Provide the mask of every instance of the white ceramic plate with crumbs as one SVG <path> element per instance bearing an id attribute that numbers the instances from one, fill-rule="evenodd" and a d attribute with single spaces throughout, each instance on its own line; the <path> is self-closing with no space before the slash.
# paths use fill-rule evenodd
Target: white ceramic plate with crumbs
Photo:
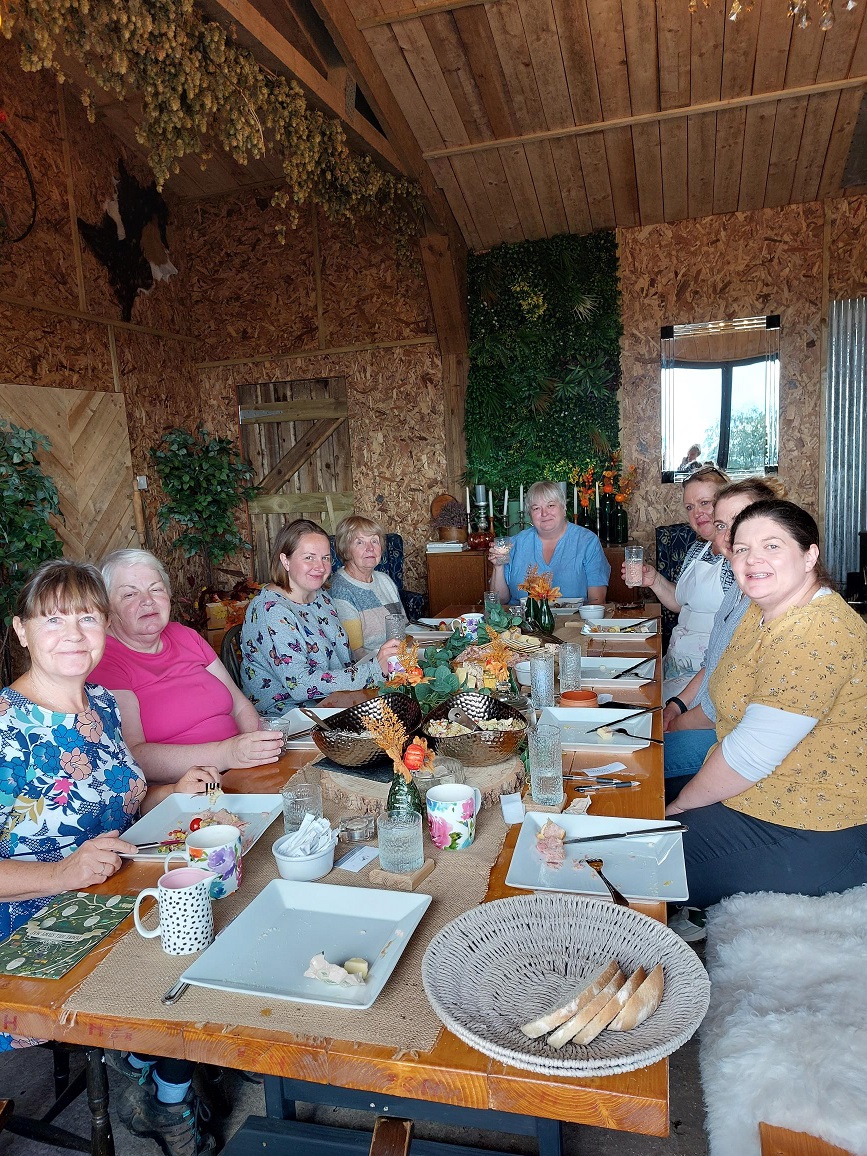
<path id="1" fill-rule="evenodd" d="M 142 844 L 165 840 L 173 829 L 181 828 L 188 832 L 191 820 L 209 809 L 206 796 L 172 793 L 129 828 L 122 837 L 132 843 Z M 242 853 L 246 853 L 282 812 L 282 800 L 280 794 L 222 794 L 215 811 L 227 810 L 245 823 L 242 840 Z M 157 861 L 165 859 L 169 852 L 155 850 L 142 851 L 134 860 Z"/>
<path id="2" fill-rule="evenodd" d="M 632 657 L 584 657 L 581 663 L 581 673 L 582 685 L 614 689 L 618 687 L 640 687 L 654 679 L 656 670 L 656 658 L 649 658 L 631 674 L 620 677 L 615 677 L 618 673 L 636 665 L 636 659 Z"/>
<path id="3" fill-rule="evenodd" d="M 380 994 L 431 901 L 430 895 L 277 879 L 270 882 L 180 977 L 184 982 L 215 989 L 357 1010 L 369 1008 Z M 311 958 L 321 952 L 330 963 L 344 964 L 347 959 L 358 957 L 367 960 L 370 968 L 366 983 L 348 988 L 305 977 Z"/>
<path id="4" fill-rule="evenodd" d="M 631 753 L 648 747 L 654 715 L 649 712 L 638 713 L 628 709 L 601 709 L 545 707 L 539 720 L 541 724 L 557 726 L 561 732 L 561 743 L 564 751 L 591 751 L 601 753 Z M 604 725 L 610 728 L 624 728 L 629 734 L 612 734 L 609 738 L 601 737 L 593 728 Z"/>
<path id="5" fill-rule="evenodd" d="M 688 894 L 681 832 L 565 845 L 566 860 L 558 867 L 548 867 L 537 850 L 537 834 L 549 819 L 566 831 L 566 839 L 660 826 L 667 821 L 601 816 L 577 815 L 531 812 L 525 815 L 506 878 L 506 885 L 516 888 L 570 892 L 607 898 L 609 894 L 603 882 L 586 863 L 586 857 L 601 858 L 605 875 L 628 899 L 682 902 L 688 898 Z M 676 828 L 680 820 L 671 821 Z"/>
<path id="6" fill-rule="evenodd" d="M 658 633 L 658 621 L 655 617 L 649 620 L 639 618 L 618 618 L 616 619 L 605 619 L 595 622 L 584 622 L 582 626 L 582 633 L 590 635 L 595 638 L 605 639 L 610 638 L 624 639 L 648 637 Z M 634 626 L 638 629 L 628 629 Z"/>

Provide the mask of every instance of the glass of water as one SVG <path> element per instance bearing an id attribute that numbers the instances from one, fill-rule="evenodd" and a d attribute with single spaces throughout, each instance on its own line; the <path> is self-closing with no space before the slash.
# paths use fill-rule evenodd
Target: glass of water
<path id="1" fill-rule="evenodd" d="M 407 623 L 403 615 L 399 613 L 387 613 L 385 619 L 385 626 L 386 640 L 397 639 L 402 641 L 405 636 Z"/>
<path id="2" fill-rule="evenodd" d="M 626 546 L 624 550 L 625 574 L 625 584 L 631 588 L 642 587 L 643 581 L 644 548 L 640 546 Z"/>
<path id="3" fill-rule="evenodd" d="M 501 606 L 499 595 L 493 590 L 486 590 L 484 593 L 484 614 L 486 623 L 490 622 L 492 612 Z"/>
<path id="4" fill-rule="evenodd" d="M 301 781 L 297 782 L 290 781 L 281 791 L 284 821 L 284 829 L 286 834 L 292 834 L 299 829 L 306 813 L 311 813 L 316 818 L 323 818 L 322 794 L 320 784 Z"/>
<path id="5" fill-rule="evenodd" d="M 530 679 L 531 697 L 534 708 L 539 710 L 545 707 L 554 705 L 554 654 L 546 650 L 544 653 L 530 657 Z"/>
<path id="6" fill-rule="evenodd" d="M 381 869 L 393 874 L 408 874 L 420 869 L 424 862 L 422 824 L 422 814 L 413 811 L 389 810 L 379 815 L 377 819 L 379 856 Z"/>
<path id="7" fill-rule="evenodd" d="M 559 679 L 561 692 L 581 689 L 581 667 L 582 653 L 580 644 L 574 643 L 563 643 L 559 649 Z"/>
<path id="8" fill-rule="evenodd" d="M 558 726 L 538 725 L 528 730 L 528 749 L 532 799 L 535 803 L 546 806 L 558 806 L 563 800 L 564 794 L 563 781 L 561 734 Z"/>

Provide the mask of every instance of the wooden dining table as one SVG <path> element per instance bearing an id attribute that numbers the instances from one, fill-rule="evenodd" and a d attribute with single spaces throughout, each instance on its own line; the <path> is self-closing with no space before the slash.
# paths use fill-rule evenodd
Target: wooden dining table
<path id="1" fill-rule="evenodd" d="M 267 1142 L 270 1156 L 291 1151 L 329 1152 L 334 1129 L 302 1124 L 295 1120 L 294 1103 L 304 1101 L 537 1136 L 541 1156 L 561 1156 L 562 1121 L 665 1137 L 668 1133 L 668 1061 L 625 1074 L 601 1078 L 543 1076 L 506 1065 L 471 1048 L 443 1027 L 432 1050 L 421 1054 L 356 1042 L 352 1037 L 352 1016 L 347 1014 L 345 1038 L 313 1039 L 279 1031 L 218 1022 L 179 1022 L 162 1019 L 157 1005 L 150 1020 L 132 1019 L 124 1012 L 123 992 L 105 1009 L 64 1018 L 60 1010 L 81 983 L 129 929 L 126 921 L 62 979 L 47 981 L 0 975 L 0 1004 L 4 1031 L 82 1045 L 88 1049 L 89 1085 L 95 1154 L 109 1156 L 113 1151 L 107 1111 L 107 1090 L 100 1048 L 131 1050 L 263 1073 L 268 1117 L 253 1126 L 257 1143 Z M 631 754 L 617 755 L 637 788 L 593 792 L 593 814 L 662 819 L 664 807 L 662 746 L 653 745 Z M 312 755 L 297 749 L 270 766 L 226 772 L 222 784 L 227 793 L 276 792 Z M 657 656 L 656 680 L 640 688 L 617 690 L 617 700 L 659 709 L 661 688 L 660 638 L 658 634 L 627 641 L 622 648 L 606 644 L 605 654 Z M 161 865 L 130 861 L 97 892 L 133 894 L 155 883 Z M 511 826 L 490 876 L 486 902 L 517 893 L 504 882 L 520 826 Z M 599 754 L 575 752 L 564 754 L 564 772 L 570 775 L 599 763 Z M 358 1151 L 367 1151 L 369 1134 L 340 1129 L 342 1152 L 355 1136 Z M 665 920 L 664 902 L 632 904 L 654 918 Z M 652 735 L 661 740 L 661 711 L 655 710 Z M 567 781 L 567 802 L 576 792 L 576 783 Z M 334 705 L 347 705 L 347 695 L 334 695 Z M 245 1150 L 230 1141 L 229 1152 Z"/>

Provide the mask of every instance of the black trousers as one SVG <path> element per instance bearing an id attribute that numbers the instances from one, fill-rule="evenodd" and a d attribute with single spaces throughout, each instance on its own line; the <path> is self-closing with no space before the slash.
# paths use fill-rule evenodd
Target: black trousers
<path id="1" fill-rule="evenodd" d="M 808 831 L 774 824 L 745 815 L 719 802 L 678 816 L 690 828 L 683 836 L 690 905 L 704 908 L 732 894 L 765 891 L 816 896 L 843 891 L 867 882 L 867 824 L 838 831 Z M 666 797 L 672 800 L 688 782 L 688 778 L 666 780 Z"/>

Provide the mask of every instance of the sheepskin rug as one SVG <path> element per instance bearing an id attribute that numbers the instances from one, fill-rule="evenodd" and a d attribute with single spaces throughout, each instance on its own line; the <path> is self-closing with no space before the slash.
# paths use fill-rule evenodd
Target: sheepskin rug
<path id="1" fill-rule="evenodd" d="M 709 910 L 706 962 L 711 979 L 710 1009 L 700 1032 L 700 1065 L 707 1116 L 710 1156 L 760 1156 L 758 1121 L 816 1135 L 859 1156 L 867 1156 L 867 885 L 839 894 L 817 898 L 769 893 L 733 896 Z"/>

